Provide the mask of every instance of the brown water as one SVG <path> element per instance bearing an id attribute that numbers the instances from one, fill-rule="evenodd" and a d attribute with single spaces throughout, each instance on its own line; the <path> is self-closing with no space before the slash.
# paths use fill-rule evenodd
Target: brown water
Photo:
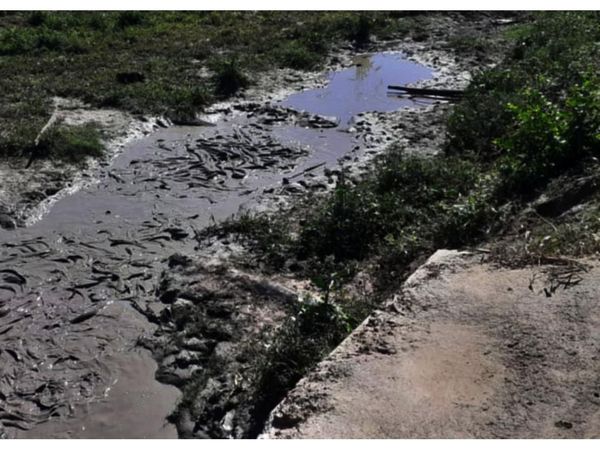
<path id="1" fill-rule="evenodd" d="M 135 142 L 110 164 L 100 168 L 97 174 L 98 182 L 56 202 L 43 218 L 29 228 L 0 232 L 0 434 L 22 437 L 175 437 L 175 429 L 166 422 L 166 416 L 173 410 L 179 395 L 177 389 L 154 381 L 155 364 L 148 353 L 136 345 L 141 336 L 154 332 L 154 326 L 138 311 L 154 307 L 154 290 L 166 258 L 174 252 L 194 253 L 194 231 L 236 213 L 241 208 L 251 209 L 264 195 L 264 191 L 281 190 L 282 181 L 320 163 L 331 168 L 363 143 L 350 129 L 352 115 L 365 111 L 387 111 L 414 105 L 411 100 L 387 97 L 386 84 L 401 84 L 431 77 L 431 70 L 388 53 L 359 59 L 359 65 L 331 75 L 328 87 L 293 94 L 280 104 L 235 107 L 222 111 L 220 119 L 212 127 L 172 127 Z M 301 110 L 334 117 L 340 125 L 331 127 L 330 122 L 297 112 Z"/>

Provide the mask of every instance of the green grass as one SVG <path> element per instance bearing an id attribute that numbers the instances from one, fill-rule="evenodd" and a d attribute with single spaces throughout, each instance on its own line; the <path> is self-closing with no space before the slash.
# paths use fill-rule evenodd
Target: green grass
<path id="1" fill-rule="evenodd" d="M 214 77 L 213 78 L 215 93 L 221 97 L 227 97 L 232 95 L 249 85 L 248 77 L 244 74 L 236 59 L 232 58 L 227 60 L 219 60 L 213 64 Z"/>
<path id="2" fill-rule="evenodd" d="M 273 215 L 246 215 L 218 226 L 219 233 L 236 235 L 250 245 L 259 260 L 273 271 L 292 267 L 324 289 L 333 281 L 340 285 L 350 280 L 364 261 L 374 260 L 387 268 L 379 274 L 384 285 L 388 280 L 388 274 L 403 273 L 412 261 L 441 247 L 454 247 L 474 243 L 488 236 L 495 218 L 499 215 L 489 194 L 491 182 L 478 166 L 467 160 L 443 155 L 436 157 L 405 156 L 397 148 L 390 148 L 376 163 L 368 177 L 356 185 L 351 185 L 342 179 L 331 195 L 318 199 L 311 199 L 299 206 L 296 212 Z M 206 230 L 206 235 L 214 235 L 215 229 Z"/>
<path id="3" fill-rule="evenodd" d="M 95 124 L 86 124 L 79 126 L 64 126 L 60 125 L 52 127 L 41 137 L 37 146 L 30 149 L 34 158 L 39 159 L 49 158 L 55 160 L 75 164 L 79 164 L 89 157 L 99 157 L 103 155 L 105 149 L 101 141 L 101 136 L 100 132 Z"/>
<path id="4" fill-rule="evenodd" d="M 297 305 L 296 309 L 279 328 L 267 351 L 257 356 L 257 361 L 252 371 L 253 387 L 250 403 L 252 407 L 250 414 L 252 422 L 248 432 L 248 437 L 254 438 L 261 433 L 268 416 L 273 409 L 308 371 L 312 367 L 320 361 L 345 338 L 353 326 L 348 320 L 343 311 L 331 302 L 313 302 L 305 300 L 302 304 Z"/>

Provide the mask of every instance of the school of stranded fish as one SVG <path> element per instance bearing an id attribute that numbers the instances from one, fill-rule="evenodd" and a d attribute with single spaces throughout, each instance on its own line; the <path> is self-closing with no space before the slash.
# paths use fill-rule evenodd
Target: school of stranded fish
<path id="1" fill-rule="evenodd" d="M 3 344 L 0 350 L 0 432 L 10 435 L 9 429 L 26 430 L 55 416 L 67 416 L 74 405 L 102 395 L 111 373 L 97 356 L 136 341 L 139 329 L 118 324 L 118 310 L 124 302 L 156 322 L 149 305 L 156 301 L 155 290 L 165 256 L 195 245 L 193 221 L 199 215 L 177 218 L 156 206 L 151 218 L 141 222 L 137 228 L 117 229 L 103 228 L 101 219 L 96 222 L 96 234 L 92 240 L 84 240 L 78 233 L 46 236 L 30 236 L 26 232 L 18 243 L 11 234 L 2 238 L 0 262 L 0 334 Z M 157 138 L 158 155 L 142 159 L 132 159 L 124 170 L 109 169 L 103 182 L 124 197 L 135 197 L 141 192 L 155 191 L 157 200 L 165 190 L 177 198 L 204 198 L 212 204 L 219 192 L 244 191 L 244 178 L 257 171 L 280 171 L 295 168 L 295 161 L 309 153 L 305 146 L 281 144 L 272 137 L 272 126 L 284 123 L 317 129 L 337 127 L 335 119 L 260 104 L 241 104 L 237 109 L 249 126 L 233 126 L 196 138 L 169 142 Z"/>
<path id="2" fill-rule="evenodd" d="M 244 385 L 242 374 L 253 364 L 249 350 L 267 330 L 285 318 L 285 307 L 296 298 L 293 292 L 258 275 L 217 264 L 189 260 L 184 254 L 201 255 L 200 230 L 214 221 L 224 219 L 246 205 L 279 204 L 283 197 L 334 188 L 340 162 L 350 163 L 351 173 L 360 173 L 359 157 L 376 154 L 384 143 L 394 140 L 390 132 L 356 111 L 352 123 L 339 124 L 339 118 L 313 114 L 267 101 L 213 107 L 203 126 L 166 128 L 130 147 L 112 163 L 100 166 L 98 184 L 60 200 L 38 225 L 0 233 L 0 436 L 24 436 L 38 424 L 67 417 L 82 404 L 104 397 L 116 370 L 108 363 L 110 356 L 141 345 L 151 350 L 159 365 L 157 379 L 182 388 L 202 368 L 201 388 L 193 402 L 194 416 L 184 406 L 175 421 L 180 437 L 251 437 L 260 432 L 249 398 L 253 387 Z M 383 77 L 386 65 L 394 78 L 405 69 L 411 82 L 431 76 L 419 66 L 386 55 L 363 77 L 336 78 L 349 93 L 361 85 L 364 97 L 344 96 L 359 103 L 362 111 L 381 110 L 381 101 L 388 111 L 416 104 L 412 101 L 383 100 L 372 94 L 385 83 L 369 77 Z M 404 110 L 404 121 L 415 121 L 421 112 Z M 334 97 L 321 96 L 315 101 L 340 102 Z"/>

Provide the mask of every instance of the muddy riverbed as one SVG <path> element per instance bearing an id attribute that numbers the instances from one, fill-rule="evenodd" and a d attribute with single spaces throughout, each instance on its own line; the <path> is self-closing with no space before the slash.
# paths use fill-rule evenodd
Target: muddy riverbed
<path id="1" fill-rule="evenodd" d="M 340 164 L 352 165 L 365 159 L 395 137 L 374 121 L 372 113 L 422 107 L 424 102 L 387 96 L 387 85 L 415 83 L 432 78 L 433 70 L 405 59 L 400 54 L 385 53 L 358 57 L 351 68 L 329 74 L 327 86 L 295 93 L 278 102 L 237 102 L 213 107 L 204 118 L 206 126 L 165 128 L 127 145 L 122 154 L 93 174 L 96 182 L 55 202 L 38 221 L 25 228 L 0 231 L 0 431 L 8 437 L 176 437 L 176 429 L 165 419 L 175 407 L 181 393 L 174 387 L 155 381 L 156 362 L 138 343 L 155 332 L 157 324 L 147 319 L 164 308 L 156 298 L 157 286 L 168 257 L 174 253 L 196 254 L 195 232 L 242 210 L 275 208 L 306 192 L 332 189 Z"/>

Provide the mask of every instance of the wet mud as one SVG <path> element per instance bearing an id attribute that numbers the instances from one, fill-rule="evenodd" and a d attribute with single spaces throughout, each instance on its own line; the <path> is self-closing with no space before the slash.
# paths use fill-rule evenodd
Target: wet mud
<path id="1" fill-rule="evenodd" d="M 0 230 L 0 434 L 11 437 L 173 437 L 174 429 L 166 424 L 166 416 L 175 408 L 179 395 L 173 387 L 157 383 L 153 378 L 154 365 L 141 349 L 172 325 L 172 309 L 186 302 L 162 297 L 161 283 L 170 271 L 168 258 L 175 253 L 197 255 L 195 233 L 204 227 L 245 209 L 274 208 L 307 191 L 326 191 L 335 184 L 335 170 L 343 161 L 358 162 L 365 154 L 393 139 L 384 132 L 376 133 L 364 114 L 368 111 L 388 111 L 421 106 L 413 100 L 386 97 L 386 83 L 414 83 L 431 76 L 433 71 L 390 53 L 361 58 L 353 67 L 331 75 L 326 87 L 294 94 L 282 102 L 242 102 L 216 106 L 207 113 L 205 126 L 164 128 L 127 146 L 121 155 L 96 170 L 94 182 L 79 191 L 56 201 L 40 221 L 16 230 Z M 169 364 L 161 364 L 158 379 L 180 387 L 195 370 L 202 370 L 207 360 L 219 361 L 220 342 L 240 342 L 261 332 L 282 310 L 276 295 L 261 313 L 238 314 L 240 309 L 257 307 L 232 300 L 228 311 L 207 312 L 200 320 L 199 344 L 203 352 L 188 349 L 189 362 L 174 356 L 171 366 L 183 369 L 174 375 Z M 206 344 L 202 327 L 222 334 L 232 325 L 235 332 Z M 252 316 L 257 322 L 239 320 Z M 235 310 L 239 321 L 230 318 Z M 156 357 L 159 347 L 151 345 Z"/>

